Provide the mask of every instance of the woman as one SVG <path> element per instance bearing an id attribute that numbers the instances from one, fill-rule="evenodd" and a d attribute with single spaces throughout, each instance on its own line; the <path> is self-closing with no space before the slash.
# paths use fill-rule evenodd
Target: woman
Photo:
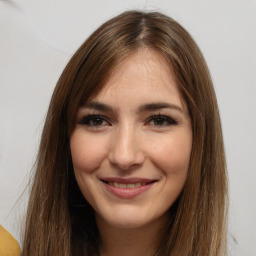
<path id="1" fill-rule="evenodd" d="M 178 256 L 199 255 L 219 256 L 225 255 L 226 239 L 226 224 L 227 186 L 225 164 L 221 126 L 215 94 L 207 66 L 199 49 L 189 34 L 174 20 L 157 12 L 147 13 L 135 11 L 128 11 L 110 20 L 93 33 L 71 58 L 59 80 L 52 97 L 43 132 L 36 167 L 36 171 L 29 201 L 22 255 L 166 255 Z"/>

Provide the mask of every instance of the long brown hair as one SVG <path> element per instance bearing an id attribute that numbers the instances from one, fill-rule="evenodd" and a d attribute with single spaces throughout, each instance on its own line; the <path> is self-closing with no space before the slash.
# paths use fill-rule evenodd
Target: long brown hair
<path id="1" fill-rule="evenodd" d="M 158 51 L 167 60 L 175 75 L 179 89 L 189 109 L 193 132 L 193 141 L 191 157 L 187 180 L 180 196 L 170 210 L 170 222 L 161 246 L 156 254 L 160 256 L 222 256 L 226 254 L 226 221 L 227 199 L 227 184 L 225 158 L 220 120 L 216 98 L 211 79 L 206 63 L 198 47 L 187 31 L 174 20 L 158 12 L 128 11 L 108 21 L 95 31 L 76 52 L 67 65 L 58 82 L 51 100 L 42 135 L 28 207 L 22 251 L 22 255 L 40 256 L 47 255 L 60 256 L 81 255 L 98 255 L 98 249 L 99 237 L 92 208 L 86 201 L 80 191 L 74 177 L 69 144 L 69 138 L 74 128 L 76 116 L 79 106 L 99 92 L 115 67 L 130 54 L 140 47 L 148 47 Z"/>

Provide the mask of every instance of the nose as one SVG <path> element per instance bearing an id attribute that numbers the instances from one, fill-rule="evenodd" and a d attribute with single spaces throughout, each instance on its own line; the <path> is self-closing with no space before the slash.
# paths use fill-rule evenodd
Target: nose
<path id="1" fill-rule="evenodd" d="M 133 167 L 138 166 L 144 163 L 145 159 L 145 154 L 143 150 L 143 144 L 139 134 L 136 132 L 136 128 L 127 125 L 126 127 L 121 127 L 114 132 L 112 139 L 111 148 L 109 154 L 109 161 L 120 169 L 125 170 L 129 170 Z"/>

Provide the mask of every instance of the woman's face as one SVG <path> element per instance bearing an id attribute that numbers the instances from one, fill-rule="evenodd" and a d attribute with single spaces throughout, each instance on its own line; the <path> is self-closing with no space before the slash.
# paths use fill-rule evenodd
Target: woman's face
<path id="1" fill-rule="evenodd" d="M 86 199 L 91 205 L 95 211 L 97 221 L 109 225 L 121 228 L 136 228 L 156 222 L 166 220 L 167 212 L 182 191 L 187 175 L 190 158 L 192 141 L 192 132 L 189 114 L 180 94 L 174 76 L 163 57 L 155 51 L 143 48 L 128 57 L 116 68 L 99 94 L 79 109 L 77 116 L 77 123 L 70 139 L 71 152 L 75 175 L 81 191 Z"/>

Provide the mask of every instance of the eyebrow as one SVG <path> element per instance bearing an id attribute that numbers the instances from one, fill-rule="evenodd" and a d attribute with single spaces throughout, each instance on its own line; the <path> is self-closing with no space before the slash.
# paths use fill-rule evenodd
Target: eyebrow
<path id="1" fill-rule="evenodd" d="M 113 108 L 110 106 L 109 105 L 98 102 L 86 102 L 83 106 L 83 107 L 91 109 L 93 109 L 106 112 L 113 112 Z"/>
<path id="2" fill-rule="evenodd" d="M 183 109 L 179 106 L 175 104 L 173 104 L 162 102 L 155 102 L 157 103 L 152 103 L 144 104 L 140 106 L 139 107 L 137 113 L 144 112 L 154 111 L 162 109 L 170 109 L 178 111 L 183 114 L 185 114 L 184 113 Z M 114 112 L 114 109 L 110 106 L 100 102 L 94 101 L 92 102 L 88 102 L 83 105 L 83 107 L 91 109 L 93 109 L 106 112 Z"/>
<path id="3" fill-rule="evenodd" d="M 138 112 L 141 112 L 154 111 L 167 108 L 167 109 L 171 109 L 176 110 L 182 113 L 184 113 L 184 112 L 181 107 L 175 104 L 166 103 L 162 102 L 159 102 L 155 103 L 151 103 L 143 105 L 139 107 Z"/>

